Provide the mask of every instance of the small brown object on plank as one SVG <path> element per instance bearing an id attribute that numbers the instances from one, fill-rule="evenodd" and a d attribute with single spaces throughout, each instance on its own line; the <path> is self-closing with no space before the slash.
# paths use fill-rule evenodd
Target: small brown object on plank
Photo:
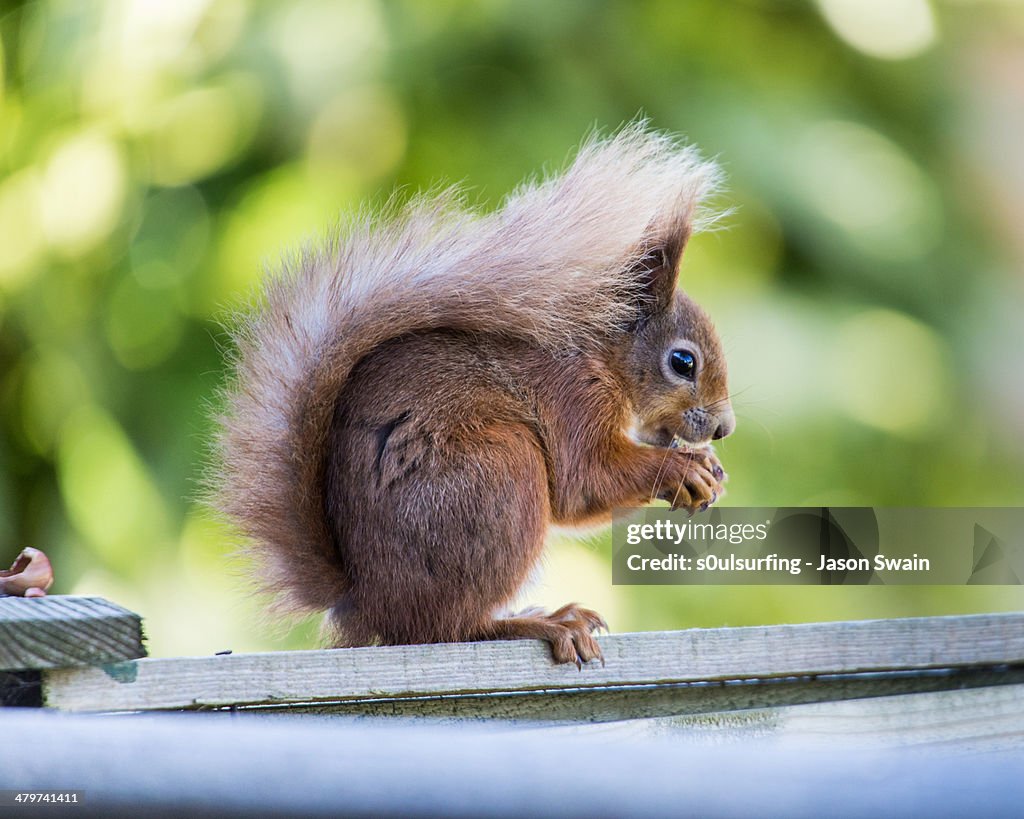
<path id="1" fill-rule="evenodd" d="M 16 558 L 10 569 L 0 571 L 0 595 L 7 595 L 27 597 L 43 597 L 53 582 L 54 577 L 50 561 L 42 551 L 31 547 L 26 547 Z"/>

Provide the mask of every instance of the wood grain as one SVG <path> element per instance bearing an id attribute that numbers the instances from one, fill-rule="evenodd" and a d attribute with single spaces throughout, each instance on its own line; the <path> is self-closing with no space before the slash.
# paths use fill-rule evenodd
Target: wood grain
<path id="1" fill-rule="evenodd" d="M 998 614 L 609 635 L 600 639 L 607 664 L 592 663 L 581 669 L 553 665 L 545 645 L 526 641 L 367 648 L 130 661 L 97 668 L 57 670 L 44 673 L 44 704 L 54 708 L 78 711 L 148 710 L 326 702 L 354 699 L 565 690 L 597 687 L 731 681 L 1024 664 L 1024 613 Z"/>
<path id="2" fill-rule="evenodd" d="M 747 711 L 751 709 L 778 709 L 786 706 L 941 691 L 1024 684 L 1024 669 L 959 668 L 936 671 L 891 672 L 690 683 L 668 683 L 547 690 L 539 692 L 500 692 L 401 697 L 353 698 L 329 702 L 246 705 L 230 705 L 231 713 L 256 715 L 274 712 L 298 716 L 342 716 L 373 721 L 384 716 L 445 722 L 486 721 L 599 723 Z"/>
<path id="3" fill-rule="evenodd" d="M 141 618 L 132 612 L 99 597 L 63 596 L 49 596 L 40 598 L 0 597 L 0 670 L 8 671 L 75 667 L 135 659 L 147 655 L 143 643 Z"/>
<path id="4" fill-rule="evenodd" d="M 668 735 L 684 743 L 749 744 L 755 741 L 775 749 L 791 747 L 807 750 L 844 748 L 869 750 L 910 747 L 939 749 L 960 752 L 1020 751 L 1024 746 L 1024 684 L 826 702 L 733 712 L 618 721 L 602 725 L 576 724 L 540 729 L 552 736 L 562 735 L 641 738 Z"/>

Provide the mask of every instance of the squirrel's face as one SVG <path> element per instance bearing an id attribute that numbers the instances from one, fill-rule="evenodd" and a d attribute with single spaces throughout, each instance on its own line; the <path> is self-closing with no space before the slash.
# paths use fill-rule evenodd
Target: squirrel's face
<path id="1" fill-rule="evenodd" d="M 638 330 L 627 362 L 628 376 L 636 387 L 635 399 L 636 435 L 643 442 L 657 446 L 668 446 L 676 436 L 689 444 L 700 445 L 730 435 L 736 426 L 728 392 L 726 362 L 716 330 L 706 313 L 680 290 L 676 290 L 661 310 L 656 310 Z"/>

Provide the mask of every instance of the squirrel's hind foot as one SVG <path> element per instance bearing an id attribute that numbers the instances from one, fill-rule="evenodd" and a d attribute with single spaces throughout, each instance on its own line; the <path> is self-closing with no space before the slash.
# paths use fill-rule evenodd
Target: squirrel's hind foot
<path id="1" fill-rule="evenodd" d="M 492 639 L 540 639 L 549 642 L 555 663 L 573 663 L 581 669 L 583 663 L 599 659 L 604 666 L 603 654 L 592 634 L 599 630 L 609 630 L 606 621 L 596 612 L 572 603 L 564 606 L 549 614 L 539 609 L 532 608 L 506 618 L 494 620 L 487 629 L 487 638 Z"/>

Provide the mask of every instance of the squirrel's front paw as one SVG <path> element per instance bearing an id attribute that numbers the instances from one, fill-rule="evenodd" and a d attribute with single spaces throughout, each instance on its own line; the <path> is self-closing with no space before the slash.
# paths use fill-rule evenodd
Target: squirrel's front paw
<path id="1" fill-rule="evenodd" d="M 719 498 L 725 494 L 724 483 L 728 478 L 713 449 L 709 446 L 696 449 L 674 448 L 670 452 L 661 489 L 658 494 L 658 498 L 669 502 L 673 510 L 682 508 L 688 510 L 691 515 L 697 511 L 704 511 Z"/>

